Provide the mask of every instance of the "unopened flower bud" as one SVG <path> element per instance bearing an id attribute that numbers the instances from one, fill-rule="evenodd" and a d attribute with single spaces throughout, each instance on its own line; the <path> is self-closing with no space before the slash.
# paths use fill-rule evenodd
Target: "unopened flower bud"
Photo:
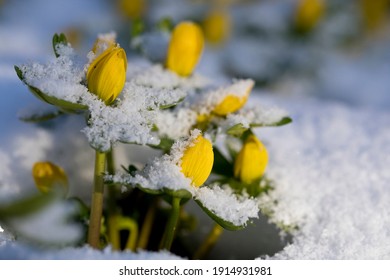
<path id="1" fill-rule="evenodd" d="M 92 93 L 96 95 L 108 105 L 114 101 L 122 90 L 124 86 L 126 78 L 127 62 L 126 54 L 123 48 L 116 46 L 111 46 L 98 56 L 90 65 L 87 72 L 87 78 L 88 90 Z"/>
<path id="2" fill-rule="evenodd" d="M 230 18 L 228 12 L 224 9 L 217 9 L 219 10 L 214 10 L 208 14 L 203 23 L 204 34 L 207 41 L 213 44 L 217 45 L 222 43 L 227 40 L 230 33 Z"/>
<path id="3" fill-rule="evenodd" d="M 263 144 L 254 134 L 248 136 L 244 143 L 242 148 L 237 156 L 235 160 L 234 167 L 234 176 L 241 181 L 245 183 L 249 184 L 258 179 L 264 174 L 268 161 L 268 152 Z"/>
<path id="4" fill-rule="evenodd" d="M 204 42 L 203 34 L 201 28 L 197 24 L 190 22 L 182 22 L 176 26 L 172 33 L 168 49 L 167 57 L 166 62 L 166 67 L 170 70 L 182 76 L 187 76 L 191 74 L 196 66 L 199 60 L 203 50 Z"/>
<path id="5" fill-rule="evenodd" d="M 210 174 L 213 166 L 214 158 L 213 148 L 211 142 L 200 134 L 189 147 L 185 151 L 181 160 L 181 171 L 186 177 L 190 178 L 195 186 L 199 187 L 206 181 Z"/>
<path id="6" fill-rule="evenodd" d="M 64 170 L 60 167 L 50 162 L 36 162 L 33 167 L 32 172 L 33 178 L 37 188 L 43 193 L 47 193 L 51 191 L 64 191 L 66 194 L 68 190 L 68 180 Z"/>
<path id="7" fill-rule="evenodd" d="M 295 13 L 295 24 L 297 29 L 306 32 L 312 30 L 316 26 L 323 16 L 325 11 L 325 0 L 300 0 L 297 9 Z"/>

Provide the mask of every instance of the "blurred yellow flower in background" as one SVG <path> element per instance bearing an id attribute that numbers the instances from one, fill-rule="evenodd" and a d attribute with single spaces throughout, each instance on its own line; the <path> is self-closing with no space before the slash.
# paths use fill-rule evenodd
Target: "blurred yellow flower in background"
<path id="1" fill-rule="evenodd" d="M 33 167 L 32 172 L 33 178 L 37 188 L 43 193 L 47 193 L 51 191 L 64 191 L 66 194 L 68 190 L 68 179 L 66 174 L 64 170 L 60 167 L 52 163 L 53 162 L 36 162 Z"/>
<path id="2" fill-rule="evenodd" d="M 200 27 L 196 24 L 192 22 L 185 21 L 178 24 L 173 30 L 168 48 L 167 56 L 166 61 L 166 67 L 170 70 L 182 76 L 188 76 L 192 73 L 198 62 L 201 56 L 203 50 L 204 44 L 204 39 L 202 31 Z"/>
<path id="3" fill-rule="evenodd" d="M 122 90 L 124 86 L 126 78 L 127 62 L 125 50 L 116 45 L 117 46 L 111 46 L 98 56 L 90 65 L 87 72 L 87 80 L 88 90 L 92 93 L 96 95 L 108 105 L 114 101 Z"/>
<path id="4" fill-rule="evenodd" d="M 138 19 L 142 17 L 146 10 L 147 5 L 146 0 L 118 0 L 118 8 L 121 13 L 128 18 L 132 20 Z"/>
<path id="5" fill-rule="evenodd" d="M 203 22 L 203 27 L 204 33 L 206 40 L 212 44 L 216 45 L 223 44 L 228 38 L 230 34 L 231 25 L 231 21 L 229 13 L 226 9 L 219 8 L 221 9 L 216 9 L 211 11 L 205 18 Z"/>
<path id="6" fill-rule="evenodd" d="M 234 176 L 241 181 L 245 183 L 249 184 L 258 179 L 263 175 L 266 169 L 268 162 L 268 153 L 265 146 L 263 144 L 255 135 L 251 134 L 245 141 L 242 148 L 238 154 L 235 160 L 234 167 Z"/>
<path id="7" fill-rule="evenodd" d="M 379 28 L 385 21 L 388 16 L 389 12 L 390 2 L 389 0 L 359 0 L 362 15 L 363 21 L 367 29 L 372 30 Z"/>
<path id="8" fill-rule="evenodd" d="M 190 178 L 195 186 L 199 187 L 206 181 L 210 174 L 213 166 L 214 161 L 214 157 L 213 148 L 211 142 L 207 139 L 200 135 L 199 135 L 192 144 L 185 151 L 181 160 L 181 171 L 186 177 Z"/>
<path id="9" fill-rule="evenodd" d="M 301 31 L 306 32 L 311 31 L 320 21 L 323 17 L 325 13 L 326 5 L 324 0 L 299 0 L 295 13 L 294 20 L 296 28 Z"/>

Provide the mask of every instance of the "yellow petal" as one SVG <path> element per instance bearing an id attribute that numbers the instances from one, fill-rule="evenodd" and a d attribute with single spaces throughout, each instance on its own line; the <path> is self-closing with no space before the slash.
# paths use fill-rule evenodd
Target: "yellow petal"
<path id="1" fill-rule="evenodd" d="M 176 26 L 172 33 L 171 39 L 169 44 L 166 62 L 166 67 L 170 70 L 182 76 L 187 76 L 191 74 L 196 66 L 199 60 L 202 53 L 204 44 L 204 40 L 202 31 L 198 25 L 194 23 L 190 22 L 182 22 Z"/>
<path id="2" fill-rule="evenodd" d="M 47 193 L 56 189 L 60 188 L 66 192 L 68 188 L 68 180 L 64 170 L 60 167 L 50 162 L 36 162 L 33 167 L 32 172 L 33 178 L 37 188 L 43 193 Z"/>
<path id="3" fill-rule="evenodd" d="M 245 183 L 249 184 L 258 179 L 264 174 L 268 161 L 268 153 L 265 147 L 255 135 L 250 135 L 246 140 L 241 150 L 237 156 L 235 160 L 234 169 L 234 176 L 241 181 Z"/>
<path id="4" fill-rule="evenodd" d="M 214 158 L 213 148 L 211 142 L 200 135 L 197 137 L 192 146 L 188 147 L 184 153 L 183 157 L 181 159 L 181 171 L 186 177 L 190 178 L 195 186 L 199 187 L 206 181 L 210 174 L 213 166 Z"/>
<path id="5" fill-rule="evenodd" d="M 89 67 L 87 73 L 88 90 L 96 95 L 108 105 L 114 101 L 122 90 L 124 86 L 126 78 L 127 60 L 125 51 L 121 48 L 113 46 L 106 50 L 93 61 Z"/>
<path id="6" fill-rule="evenodd" d="M 225 116 L 229 114 L 233 113 L 242 108 L 246 103 L 253 87 L 253 83 L 251 83 L 249 87 L 247 89 L 244 96 L 239 96 L 232 94 L 225 97 L 222 102 L 217 105 L 213 110 L 212 112 L 217 115 L 221 116 Z"/>

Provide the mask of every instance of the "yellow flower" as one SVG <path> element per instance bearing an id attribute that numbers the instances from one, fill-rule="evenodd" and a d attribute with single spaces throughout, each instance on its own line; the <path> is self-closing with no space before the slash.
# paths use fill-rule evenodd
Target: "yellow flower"
<path id="1" fill-rule="evenodd" d="M 60 167 L 50 162 L 36 162 L 33 167 L 32 172 L 33 178 L 37 188 L 43 193 L 47 193 L 51 191 L 56 190 L 64 191 L 66 194 L 68 190 L 68 180 L 64 170 Z"/>
<path id="2" fill-rule="evenodd" d="M 231 24 L 229 15 L 227 11 L 223 9 L 217 9 L 219 10 L 214 10 L 209 13 L 205 19 L 203 23 L 203 27 L 206 40 L 213 44 L 220 44 L 224 42 L 228 37 L 230 33 L 230 24 Z"/>
<path id="3" fill-rule="evenodd" d="M 241 150 L 237 156 L 235 160 L 234 167 L 234 176 L 241 181 L 245 183 L 249 184 L 258 179 L 264 174 L 268 161 L 268 153 L 265 147 L 256 136 L 252 134 L 246 140 Z"/>
<path id="4" fill-rule="evenodd" d="M 220 116 L 225 116 L 229 114 L 233 113 L 242 108 L 246 103 L 254 84 L 255 83 L 250 83 L 243 96 L 239 96 L 232 94 L 226 96 L 221 103 L 220 103 L 213 109 L 212 113 L 213 113 Z"/>
<path id="5" fill-rule="evenodd" d="M 372 30 L 377 28 L 381 26 L 385 21 L 388 14 L 388 10 L 390 2 L 389 0 L 360 0 L 360 5 L 364 22 L 364 23 L 368 29 Z"/>
<path id="6" fill-rule="evenodd" d="M 125 84 L 127 65 L 127 60 L 125 51 L 121 48 L 117 46 L 111 46 L 98 56 L 90 65 L 87 72 L 87 76 L 88 90 L 96 95 L 108 105 L 114 101 L 122 90 Z"/>
<path id="7" fill-rule="evenodd" d="M 182 158 L 181 159 L 181 171 L 186 177 L 190 178 L 195 186 L 199 187 L 206 181 L 210 174 L 213 166 L 214 158 L 213 148 L 211 142 L 203 137 L 204 136 L 199 135 L 192 144 L 186 149 Z"/>
<path id="8" fill-rule="evenodd" d="M 197 24 L 190 22 L 182 22 L 176 26 L 172 33 L 168 49 L 167 57 L 166 62 L 166 67 L 170 70 L 182 76 L 186 76 L 190 75 L 197 64 L 203 51 L 204 41 L 202 30 L 200 28 Z"/>
<path id="9" fill-rule="evenodd" d="M 295 24 L 298 29 L 306 32 L 312 30 L 316 26 L 323 16 L 325 11 L 325 0 L 300 0 L 295 14 Z"/>
<path id="10" fill-rule="evenodd" d="M 141 18 L 144 13 L 146 9 L 146 0 L 119 0 L 118 7 L 121 12 L 127 17 L 130 19 L 137 19 Z"/>

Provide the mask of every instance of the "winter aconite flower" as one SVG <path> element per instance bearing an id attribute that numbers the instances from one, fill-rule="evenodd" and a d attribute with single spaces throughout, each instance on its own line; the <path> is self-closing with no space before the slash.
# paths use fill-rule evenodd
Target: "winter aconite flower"
<path id="1" fill-rule="evenodd" d="M 189 147 L 185 150 L 183 157 L 181 159 L 181 171 L 186 177 L 190 178 L 195 186 L 199 187 L 206 181 L 210 174 L 213 166 L 214 158 L 213 148 L 211 142 L 200 134 Z"/>
<path id="2" fill-rule="evenodd" d="M 170 42 L 169 44 L 166 62 L 166 67 L 170 70 L 182 76 L 187 76 L 191 74 L 196 66 L 199 60 L 203 50 L 204 42 L 203 34 L 201 28 L 197 24 L 190 22 L 182 22 L 176 26 L 172 33 Z"/>
<path id="3" fill-rule="evenodd" d="M 299 0 L 298 6 L 295 15 L 295 24 L 297 29 L 301 31 L 306 32 L 312 30 L 318 23 L 321 19 L 325 11 L 325 0 Z"/>
<path id="4" fill-rule="evenodd" d="M 363 21 L 367 29 L 372 30 L 376 30 L 374 29 L 378 28 L 383 25 L 386 21 L 388 14 L 388 10 L 390 5 L 390 1 L 388 0 L 359 0 L 360 4 Z"/>
<path id="5" fill-rule="evenodd" d="M 204 20 L 203 25 L 204 33 L 206 40 L 212 44 L 218 45 L 226 41 L 230 33 L 230 19 L 229 15 L 227 11 L 223 9 L 217 9 L 219 10 L 214 10 L 209 13 Z"/>
<path id="6" fill-rule="evenodd" d="M 119 0 L 118 5 L 118 7 L 120 11 L 123 15 L 132 20 L 135 20 L 141 18 L 144 13 L 146 9 L 147 0 Z"/>
<path id="7" fill-rule="evenodd" d="M 50 162 L 36 162 L 33 167 L 32 172 L 33 178 L 37 188 L 43 193 L 47 193 L 54 190 L 58 191 L 62 191 L 67 194 L 68 186 L 68 180 L 64 170 L 60 167 Z"/>
<path id="8" fill-rule="evenodd" d="M 268 155 L 267 151 L 265 147 L 256 136 L 252 134 L 246 139 L 242 148 L 237 156 L 235 160 L 234 167 L 234 176 L 241 181 L 245 183 L 249 184 L 258 179 L 264 174 L 268 161 Z"/>
<path id="9" fill-rule="evenodd" d="M 214 108 L 212 112 L 217 115 L 221 116 L 225 116 L 227 115 L 235 112 L 242 108 L 246 103 L 254 84 L 253 82 L 250 82 L 244 85 L 248 87 L 246 88 L 243 95 L 237 95 L 233 94 L 233 93 L 228 95 L 215 107 Z"/>
<path id="10" fill-rule="evenodd" d="M 108 105 L 114 101 L 122 90 L 124 86 L 126 77 L 127 63 L 126 53 L 125 53 L 124 49 L 117 46 L 111 46 L 98 56 L 90 65 L 87 72 L 87 78 L 88 90 L 96 95 Z"/>

